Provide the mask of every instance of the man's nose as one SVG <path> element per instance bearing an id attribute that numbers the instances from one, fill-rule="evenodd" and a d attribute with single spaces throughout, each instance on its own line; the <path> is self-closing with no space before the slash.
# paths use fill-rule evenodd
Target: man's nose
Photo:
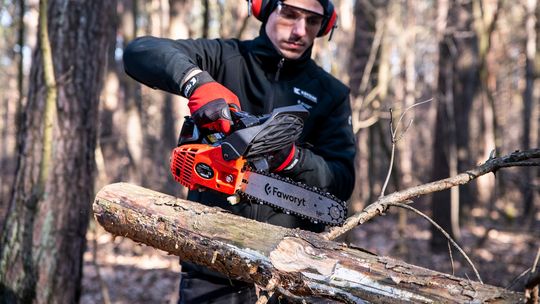
<path id="1" fill-rule="evenodd" d="M 293 33 L 298 36 L 300 36 L 302 37 L 306 35 L 307 31 L 306 26 L 306 22 L 305 18 L 301 17 L 296 20 L 293 26 Z"/>

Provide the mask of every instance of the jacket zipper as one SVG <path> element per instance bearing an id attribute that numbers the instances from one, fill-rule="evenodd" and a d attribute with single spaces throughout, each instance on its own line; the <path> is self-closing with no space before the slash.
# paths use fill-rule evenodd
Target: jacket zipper
<path id="1" fill-rule="evenodd" d="M 275 81 L 277 82 L 279 79 L 280 72 L 284 64 L 285 58 L 281 58 L 279 62 L 278 61 L 277 69 L 274 80 Z"/>
<path id="2" fill-rule="evenodd" d="M 276 82 L 280 80 L 279 79 L 280 73 L 285 61 L 285 57 L 282 57 L 278 63 L 277 65 L 277 69 L 272 86 L 276 86 Z M 265 220 L 261 218 L 260 217 L 260 204 L 256 202 L 256 203 L 252 204 L 252 217 L 257 220 Z M 266 113 L 270 113 L 272 111 L 274 103 L 274 90 L 272 90 L 271 93 L 271 97 L 269 101 L 266 105 Z"/>
<path id="3" fill-rule="evenodd" d="M 269 113 L 273 110 L 274 104 L 274 100 L 275 96 L 274 91 L 276 89 L 277 83 L 279 80 L 280 73 L 285 61 L 285 57 L 282 57 L 278 63 L 277 65 L 277 69 L 274 77 L 274 81 L 270 83 L 273 89 L 271 90 L 269 98 L 264 107 L 265 113 Z"/>

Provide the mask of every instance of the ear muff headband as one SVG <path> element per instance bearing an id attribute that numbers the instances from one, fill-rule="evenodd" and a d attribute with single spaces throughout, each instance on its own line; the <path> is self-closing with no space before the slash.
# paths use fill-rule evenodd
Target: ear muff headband
<path id="1" fill-rule="evenodd" d="M 248 0 L 251 4 L 251 11 L 256 18 L 261 21 L 265 22 L 277 4 L 278 0 Z M 319 37 L 326 35 L 331 32 L 336 25 L 337 17 L 333 4 L 329 0 L 327 6 L 324 10 L 329 18 L 326 18 L 321 27 L 321 29 L 317 35 Z"/>

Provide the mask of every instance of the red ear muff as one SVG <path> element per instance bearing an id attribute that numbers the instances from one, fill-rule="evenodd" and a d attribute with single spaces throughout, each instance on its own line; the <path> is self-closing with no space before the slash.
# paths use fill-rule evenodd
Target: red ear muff
<path id="1" fill-rule="evenodd" d="M 258 19 L 259 19 L 261 15 L 262 5 L 263 0 L 252 0 L 251 3 L 251 11 L 254 16 Z"/>
<path id="2" fill-rule="evenodd" d="M 336 28 L 337 16 L 337 15 L 333 9 L 332 12 L 332 13 L 325 24 L 323 24 L 323 25 L 320 32 L 318 33 L 318 37 L 320 37 L 326 35 L 332 31 L 335 26 Z"/>
<path id="3" fill-rule="evenodd" d="M 275 3 L 277 3 L 277 1 L 273 0 L 248 0 L 248 5 L 251 5 L 250 10 L 255 17 L 259 20 L 263 22 L 266 20 L 271 13 L 271 10 L 275 7 Z"/>

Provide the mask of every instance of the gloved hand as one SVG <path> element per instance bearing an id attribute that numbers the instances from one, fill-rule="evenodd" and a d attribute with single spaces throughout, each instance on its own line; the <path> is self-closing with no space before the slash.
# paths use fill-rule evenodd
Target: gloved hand
<path id="1" fill-rule="evenodd" d="M 299 150 L 294 143 L 287 147 L 270 154 L 267 158 L 268 165 L 270 172 L 279 172 L 291 170 L 298 162 L 300 153 L 300 148 Z"/>
<path id="2" fill-rule="evenodd" d="M 227 88 L 217 82 L 206 72 L 202 72 L 190 78 L 186 81 L 182 87 L 181 92 L 183 96 L 189 99 L 188 105 L 192 117 L 196 125 L 203 128 L 218 132 L 229 133 L 231 128 L 232 119 L 230 109 L 240 110 L 240 104 L 237 96 Z"/>

